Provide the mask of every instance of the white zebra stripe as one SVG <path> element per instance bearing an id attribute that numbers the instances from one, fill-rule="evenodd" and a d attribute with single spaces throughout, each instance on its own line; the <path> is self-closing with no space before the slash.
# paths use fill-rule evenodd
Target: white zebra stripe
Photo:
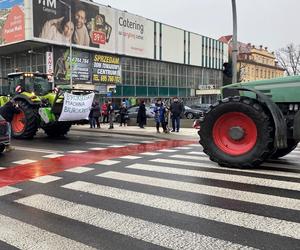
<path id="1" fill-rule="evenodd" d="M 251 192 L 235 190 L 224 188 L 203 185 L 170 180 L 158 178 L 141 176 L 139 175 L 129 174 L 114 172 L 107 172 L 96 176 L 106 178 L 140 184 L 144 185 L 148 185 L 162 188 L 166 188 L 181 191 L 207 195 L 213 196 L 221 198 L 230 199 L 254 203 L 271 206 L 284 208 L 296 210 L 300 211 L 300 200 L 296 199 L 289 198 L 270 195 Z"/>
<path id="2" fill-rule="evenodd" d="M 78 221 L 121 234 L 151 243 L 156 245 L 173 249 L 238 249 L 245 248 L 244 246 L 226 241 L 186 231 L 167 226 L 120 214 L 72 202 L 41 194 L 37 194 L 17 200 L 16 202 L 28 206 Z"/>
<path id="3" fill-rule="evenodd" d="M 95 249 L 86 245 L 67 238 L 47 231 L 12 218 L 0 215 L 0 240 L 8 244 L 21 249 L 55 249 L 59 250 L 64 249 Z"/>
<path id="4" fill-rule="evenodd" d="M 300 184 L 295 182 L 282 181 L 263 178 L 243 176 L 239 175 L 240 176 L 223 173 L 225 174 L 217 173 L 213 173 L 200 171 L 183 169 L 164 167 L 156 166 L 152 166 L 152 168 L 142 169 L 148 171 L 156 171 L 164 173 L 175 174 L 203 178 L 207 178 L 217 180 L 229 181 L 234 182 L 261 186 L 277 188 L 282 188 L 290 190 L 300 191 Z M 158 158 L 160 159 L 155 159 L 150 161 L 152 162 L 161 163 L 184 166 L 190 166 L 203 167 L 204 163 L 191 162 L 166 159 Z"/>
<path id="5" fill-rule="evenodd" d="M 293 238 L 300 239 L 300 224 L 298 223 L 281 220 L 252 214 L 225 209 L 189 202 L 182 201 L 174 199 L 136 192 L 89 183 L 80 181 L 68 184 L 62 187 L 74 190 L 92 194 L 111 198 L 133 203 L 165 210 L 179 213 L 215 221 L 246 228 Z"/>
<path id="6" fill-rule="evenodd" d="M 198 165 L 193 167 L 201 167 L 202 167 L 222 170 L 229 170 L 233 172 L 243 172 L 248 173 L 263 174 L 275 176 L 290 177 L 296 178 L 300 178 L 300 174 L 298 173 L 294 173 L 281 171 L 267 170 L 256 169 L 252 170 L 239 169 L 227 168 L 218 166 L 216 163 L 214 163 L 207 158 L 205 159 L 200 156 L 196 156 L 176 155 L 171 155 L 170 158 L 184 159 L 188 158 L 190 160 L 202 161 L 202 163 L 201 162 L 199 162 L 199 166 Z M 200 166 L 200 164 L 202 164 L 204 165 Z M 208 162 L 207 163 L 203 163 L 204 162 Z M 274 166 L 274 165 L 275 164 L 271 165 Z"/>

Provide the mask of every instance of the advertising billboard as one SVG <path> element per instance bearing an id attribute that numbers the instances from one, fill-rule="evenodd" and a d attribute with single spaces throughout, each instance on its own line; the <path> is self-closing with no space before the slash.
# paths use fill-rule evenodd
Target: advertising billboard
<path id="1" fill-rule="evenodd" d="M 104 55 L 98 54 L 94 54 L 93 59 L 93 74 L 92 79 L 94 83 L 105 83 L 110 84 L 115 83 L 113 84 L 121 83 L 121 71 L 120 58 L 116 56 Z"/>
<path id="2" fill-rule="evenodd" d="M 91 65 L 90 54 L 87 52 L 79 51 L 77 50 L 72 52 L 72 67 L 73 65 L 72 72 L 73 79 L 74 81 L 83 82 L 90 82 L 91 80 Z M 60 81 L 69 81 L 70 79 L 70 63 L 69 50 L 67 49 L 58 49 L 60 50 L 55 50 L 54 57 L 54 63 L 55 61 L 54 70 L 54 79 Z"/>
<path id="3" fill-rule="evenodd" d="M 63 44 L 68 46 L 71 41 L 74 46 L 98 48 L 104 52 L 124 54 L 126 55 L 153 58 L 154 56 L 154 27 L 153 22 L 139 16 L 116 10 L 112 8 L 88 2 L 76 0 L 32 0 L 33 6 L 33 33 L 35 38 L 45 40 L 51 43 Z M 71 16 L 69 16 L 69 6 L 71 9 Z"/>
<path id="4" fill-rule="evenodd" d="M 0 45 L 2 45 L 16 42 L 21 41 L 25 39 L 24 10 L 24 4 L 23 0 L 4 0 L 0 1 Z"/>

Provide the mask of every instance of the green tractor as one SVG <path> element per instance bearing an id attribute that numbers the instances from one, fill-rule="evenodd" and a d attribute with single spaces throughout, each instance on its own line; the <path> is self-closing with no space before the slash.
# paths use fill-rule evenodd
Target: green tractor
<path id="1" fill-rule="evenodd" d="M 62 111 L 64 99 L 62 92 L 58 90 L 54 91 L 52 87 L 52 83 L 48 80 L 49 74 L 39 73 L 16 72 L 8 75 L 7 79 L 7 83 L 3 85 L 4 92 L 0 97 L 0 106 L 4 105 L 8 100 L 13 99 L 18 105 L 20 110 L 19 114 L 15 114 L 11 125 L 13 137 L 19 139 L 29 139 L 34 137 L 38 129 L 42 128 L 48 136 L 53 137 L 62 136 L 66 135 L 72 126 L 72 122 L 67 121 L 65 122 L 59 122 L 58 119 Z"/>
<path id="2" fill-rule="evenodd" d="M 300 139 L 300 76 L 293 76 L 273 79 L 227 85 L 221 89 L 222 98 L 216 104 L 212 105 L 200 122 L 200 129 L 198 133 L 200 137 L 200 143 L 203 147 L 203 151 L 209 156 L 212 161 L 217 162 L 220 166 L 236 168 L 251 168 L 256 167 L 268 159 L 276 159 L 285 156 L 295 149 Z"/>

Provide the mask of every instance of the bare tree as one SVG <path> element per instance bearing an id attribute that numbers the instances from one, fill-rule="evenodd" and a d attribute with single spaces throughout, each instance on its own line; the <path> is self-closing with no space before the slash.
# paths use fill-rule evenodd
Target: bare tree
<path id="1" fill-rule="evenodd" d="M 296 46 L 292 43 L 290 44 L 289 44 L 285 47 L 280 49 L 276 52 L 276 56 L 279 64 L 286 72 L 286 73 L 288 76 L 295 75 L 299 75 L 300 73 L 300 45 Z"/>

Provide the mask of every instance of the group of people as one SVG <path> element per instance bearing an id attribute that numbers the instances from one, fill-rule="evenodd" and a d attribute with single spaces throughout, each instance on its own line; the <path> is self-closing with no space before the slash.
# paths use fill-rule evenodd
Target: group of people
<path id="1" fill-rule="evenodd" d="M 115 113 L 116 108 L 115 105 L 111 102 L 113 101 L 109 100 L 103 103 L 100 108 L 99 102 L 95 101 L 92 105 L 90 112 L 89 117 L 90 128 L 100 128 L 100 120 L 102 116 L 102 123 L 109 123 L 109 129 L 114 129 Z M 120 126 L 126 126 L 127 124 L 128 118 L 128 114 L 126 102 L 123 101 L 119 110 L 120 120 Z"/>
<path id="2" fill-rule="evenodd" d="M 163 103 L 161 99 L 156 100 L 156 102 L 154 108 L 156 127 L 157 133 L 160 133 L 160 125 L 162 128 L 164 133 L 169 133 L 170 129 L 168 127 L 168 123 L 170 119 L 172 122 L 172 128 L 171 132 L 179 132 L 180 128 L 180 120 L 184 112 L 184 107 L 177 97 L 174 97 L 172 102 L 170 106 L 169 107 Z M 143 129 L 147 121 L 146 108 L 144 100 L 141 100 L 140 103 L 137 118 L 137 122 L 139 127 Z"/>

